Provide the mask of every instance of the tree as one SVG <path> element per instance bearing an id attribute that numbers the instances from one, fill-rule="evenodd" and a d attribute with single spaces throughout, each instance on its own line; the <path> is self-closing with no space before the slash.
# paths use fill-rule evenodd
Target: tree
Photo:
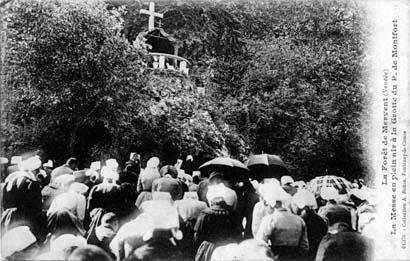
<path id="1" fill-rule="evenodd" d="M 241 159 L 251 153 L 275 153 L 281 155 L 289 164 L 294 175 L 307 179 L 316 175 L 335 174 L 351 178 L 363 175 L 366 170 L 363 160 L 364 155 L 361 134 L 367 99 L 365 94 L 366 86 L 363 75 L 364 37 L 367 31 L 364 9 L 356 3 L 341 0 L 289 1 L 162 1 L 157 3 L 158 11 L 164 13 L 163 28 L 180 41 L 179 55 L 191 60 L 192 65 L 189 77 L 177 72 L 149 69 L 144 65 L 146 50 L 133 47 L 132 43 L 139 32 L 146 30 L 146 17 L 140 16 L 138 10 L 146 7 L 130 0 L 109 0 L 107 5 L 101 2 L 91 4 L 48 1 L 17 2 L 10 18 L 11 40 L 9 52 L 9 118 L 7 152 L 28 146 L 41 146 L 48 154 L 64 158 L 71 152 L 95 159 L 113 156 L 125 159 L 130 151 L 137 151 L 146 156 L 159 155 L 171 164 L 178 157 L 190 154 L 205 158 L 220 155 L 228 155 Z M 206 88 L 206 95 L 201 96 L 195 91 L 198 86 Z"/>
<path id="2" fill-rule="evenodd" d="M 121 24 L 119 13 L 108 12 L 102 2 L 85 3 L 50 1 L 32 1 L 28 2 L 18 1 L 13 5 L 9 22 L 9 31 L 8 68 L 10 92 L 11 122 L 16 129 L 11 146 L 40 146 L 53 155 L 57 155 L 61 159 L 73 154 L 82 154 L 83 147 L 91 146 L 93 142 L 107 142 L 110 138 L 107 130 L 117 127 L 126 117 L 126 106 L 132 102 L 138 104 L 144 94 L 141 73 L 142 54 L 117 34 Z M 100 135 L 89 143 L 78 146 L 79 141 L 86 142 L 87 138 L 92 139 L 95 134 Z"/>

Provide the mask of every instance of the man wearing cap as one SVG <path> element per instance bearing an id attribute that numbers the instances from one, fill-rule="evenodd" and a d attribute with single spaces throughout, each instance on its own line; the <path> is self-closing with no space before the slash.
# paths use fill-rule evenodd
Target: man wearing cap
<path id="1" fill-rule="evenodd" d="M 78 163 L 78 162 L 76 158 L 71 157 L 71 158 L 68 159 L 66 163 L 54 169 L 51 173 L 51 182 L 52 182 L 59 176 L 66 174 L 72 174 L 76 169 L 77 171 Z"/>

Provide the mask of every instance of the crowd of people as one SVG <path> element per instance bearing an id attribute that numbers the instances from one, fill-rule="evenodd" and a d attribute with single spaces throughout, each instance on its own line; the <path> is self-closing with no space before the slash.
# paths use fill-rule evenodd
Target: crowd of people
<path id="1" fill-rule="evenodd" d="M 2 209 L 1 224 L 1 257 L 5 260 L 79 260 L 83 261 L 144 260 L 333 260 L 372 260 L 374 235 L 370 232 L 374 226 L 376 202 L 367 192 L 368 188 L 360 181 L 346 194 L 342 194 L 333 186 L 323 186 L 318 194 L 309 191 L 304 181 L 294 181 L 291 176 L 283 176 L 279 179 L 269 178 L 257 181 L 248 179 L 236 180 L 222 171 L 214 171 L 207 177 L 203 177 L 191 168 L 183 168 L 180 161 L 175 165 L 162 165 L 158 157 L 149 158 L 142 170 L 140 159 L 134 158 L 121 165 L 114 159 L 107 159 L 104 164 L 95 161 L 87 168 L 78 171 L 78 160 L 70 157 L 64 165 L 54 168 L 51 161 L 43 163 L 37 155 L 23 160 L 20 156 L 12 158 L 9 164 L 7 159 L 1 158 L 2 175 L 1 192 Z M 185 161 L 193 161 L 192 156 Z"/>

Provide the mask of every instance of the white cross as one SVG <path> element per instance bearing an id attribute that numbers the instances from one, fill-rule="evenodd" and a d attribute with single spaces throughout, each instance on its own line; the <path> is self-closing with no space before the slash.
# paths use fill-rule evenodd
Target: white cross
<path id="1" fill-rule="evenodd" d="M 163 18 L 163 14 L 155 12 L 155 4 L 154 2 L 150 2 L 149 6 L 149 10 L 143 10 L 145 9 L 140 10 L 140 14 L 144 14 L 149 15 L 149 19 L 148 30 L 149 31 L 153 30 L 155 27 L 154 23 L 155 21 L 155 17 L 161 18 L 161 19 Z"/>

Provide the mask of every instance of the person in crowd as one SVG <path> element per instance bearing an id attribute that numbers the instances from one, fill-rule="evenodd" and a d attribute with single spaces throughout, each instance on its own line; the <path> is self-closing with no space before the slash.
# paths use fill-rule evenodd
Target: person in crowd
<path id="1" fill-rule="evenodd" d="M 47 176 L 51 177 L 51 173 L 53 169 L 54 163 L 53 165 L 53 161 L 49 159 L 48 161 L 42 164 L 43 168 L 43 169 L 47 174 Z"/>
<path id="2" fill-rule="evenodd" d="M 259 201 L 259 196 L 250 181 L 246 179 L 242 181 L 237 183 L 237 187 L 236 192 L 238 196 L 238 211 L 241 220 L 245 220 L 244 237 L 245 239 L 249 238 L 253 238 L 252 232 L 253 214 L 254 207 Z"/>
<path id="3" fill-rule="evenodd" d="M 117 184 L 119 178 L 119 174 L 115 171 L 106 166 L 101 169 L 101 175 L 103 178 L 103 182 L 97 185 L 93 186 L 89 194 L 88 199 L 87 209 L 90 214 L 94 208 L 101 208 L 107 212 L 112 212 L 117 215 L 121 215 L 125 208 L 124 195 L 123 191 L 121 190 L 121 186 Z"/>
<path id="4" fill-rule="evenodd" d="M 138 209 L 142 203 L 147 200 L 151 200 L 152 198 L 152 184 L 155 179 L 161 178 L 158 167 L 160 162 L 158 157 L 152 157 L 147 161 L 147 165 L 143 172 L 140 175 L 138 180 L 137 191 L 139 194 L 135 204 Z"/>
<path id="5" fill-rule="evenodd" d="M 98 173 L 92 170 L 88 169 L 81 169 L 83 170 L 78 170 L 73 172 L 72 176 L 74 177 L 74 182 L 81 183 L 85 185 L 90 188 L 94 185 L 97 183 L 95 181 L 98 183 L 101 183 L 97 181 L 98 180 L 93 180 L 93 175 L 98 175 Z"/>
<path id="6" fill-rule="evenodd" d="M 62 209 L 51 213 L 48 217 L 48 221 L 47 228 L 49 232 L 47 239 L 52 241 L 53 239 L 58 237 L 64 234 L 71 234 L 77 236 L 85 236 L 86 231 L 77 216 L 76 217 L 73 213 L 66 209 Z"/>
<path id="7" fill-rule="evenodd" d="M 197 176 L 195 172 L 195 175 L 192 176 L 192 180 L 193 182 L 189 185 L 189 189 L 187 190 L 191 191 L 195 191 L 194 192 L 198 191 L 198 185 L 201 181 L 200 177 L 199 176 L 198 174 Z"/>
<path id="8" fill-rule="evenodd" d="M 184 192 L 183 187 L 183 185 L 181 181 L 177 179 L 178 173 L 177 169 L 174 166 L 170 165 L 165 165 L 167 166 L 164 166 L 160 169 L 160 173 L 162 177 L 157 179 L 153 181 L 152 186 L 152 191 L 167 192 L 171 193 L 172 200 L 181 200 L 183 197 Z"/>
<path id="9" fill-rule="evenodd" d="M 290 176 L 282 176 L 281 179 L 281 185 L 284 190 L 289 194 L 292 196 L 297 192 L 297 188 L 294 185 L 294 181 L 292 177 Z"/>
<path id="10" fill-rule="evenodd" d="M 226 187 L 223 183 L 216 185 L 211 185 L 208 187 L 207 198 L 210 203 L 210 207 L 202 211 L 198 218 L 194 229 L 195 233 L 195 241 L 197 246 L 198 246 L 205 241 L 211 242 L 218 246 L 227 243 L 236 242 L 242 238 L 242 226 L 239 215 L 236 211 L 234 207 L 237 203 L 237 197 L 234 191 Z"/>
<path id="11" fill-rule="evenodd" d="M 69 260 L 68 258 L 76 248 L 88 245 L 87 244 L 85 238 L 80 235 L 71 234 L 70 232 L 66 234 L 62 234 L 51 238 L 49 244 L 49 250 L 37 256 L 35 260 L 41 261 L 46 260 L 54 261 L 59 260 Z"/>
<path id="12" fill-rule="evenodd" d="M 373 260 L 373 241 L 363 236 L 356 232 L 337 232 L 333 233 L 329 233 L 325 235 L 320 243 L 316 256 L 316 261 L 340 261 L 338 260 L 367 261 Z"/>
<path id="13" fill-rule="evenodd" d="M 179 214 L 184 221 L 184 222 L 188 222 L 190 220 L 196 220 L 201 212 L 201 211 L 206 209 L 208 207 L 205 202 L 201 201 L 198 200 L 198 195 L 194 192 L 186 192 L 183 199 L 175 201 L 174 204 L 177 208 Z"/>
<path id="14" fill-rule="evenodd" d="M 362 189 L 352 189 L 349 194 L 350 194 L 350 200 L 354 203 L 356 207 L 355 216 L 356 217 L 351 220 L 355 220 L 354 228 L 359 232 L 361 232 L 364 226 L 371 221 L 371 219 L 375 217 L 376 208 L 374 202 L 371 202 L 374 197 L 372 199 L 372 195 L 370 195 L 369 191 Z"/>
<path id="15" fill-rule="evenodd" d="M 244 260 L 265 261 L 273 261 L 274 259 L 274 255 L 271 250 L 269 246 L 266 242 L 260 241 L 253 239 L 249 239 L 242 241 L 239 245 L 240 256 L 240 260 Z"/>
<path id="16" fill-rule="evenodd" d="M 33 233 L 28 226 L 18 226 L 11 229 L 4 234 L 1 239 L 1 259 L 4 260 L 11 261 L 32 260 L 35 255 L 36 257 L 38 250 L 38 242 L 36 237 Z"/>
<path id="17" fill-rule="evenodd" d="M 67 192 L 71 184 L 73 184 L 75 180 L 75 176 L 71 174 L 65 174 L 58 176 L 54 181 L 44 187 L 41 192 L 43 205 L 43 210 L 47 211 L 51 205 L 53 201 L 58 195 L 62 193 Z"/>
<path id="18" fill-rule="evenodd" d="M 281 190 L 279 183 L 280 182 L 275 179 L 273 179 L 269 181 L 265 181 L 264 183 L 258 185 L 258 192 L 260 199 L 260 201 L 256 203 L 253 209 L 252 220 L 252 233 L 254 237 L 255 237 L 259 229 L 262 219 L 266 216 L 273 213 L 273 208 L 270 207 L 267 201 L 269 195 L 273 192 L 279 190 Z"/>
<path id="19" fill-rule="evenodd" d="M 63 192 L 56 197 L 51 204 L 49 210 L 48 208 L 47 217 L 58 211 L 66 209 L 76 216 L 81 224 L 84 224 L 84 221 L 86 209 L 86 199 L 84 195 L 88 188 L 88 187 L 83 184 L 74 182 L 70 186 L 67 192 Z"/>
<path id="20" fill-rule="evenodd" d="M 101 219 L 99 224 L 95 228 L 89 235 L 87 238 L 87 243 L 94 245 L 99 247 L 109 254 L 114 258 L 115 257 L 111 252 L 111 250 L 109 246 L 112 240 L 118 231 L 120 226 L 118 217 L 114 213 L 110 212 L 104 214 Z"/>
<path id="21" fill-rule="evenodd" d="M 195 169 L 195 165 L 194 160 L 192 155 L 187 155 L 186 160 L 182 163 L 181 170 L 182 168 L 185 172 L 186 173 L 192 176 Z"/>
<path id="22" fill-rule="evenodd" d="M 181 250 L 184 255 L 187 259 L 193 259 L 195 253 L 194 236 L 194 228 L 197 220 L 201 212 L 207 208 L 206 203 L 198 200 L 198 195 L 194 192 L 185 192 L 183 200 L 176 200 L 173 205 L 177 207 L 178 213 L 182 220 L 181 229 L 184 235 L 183 239 L 181 243 Z"/>
<path id="23" fill-rule="evenodd" d="M 315 212 L 315 209 L 317 209 L 317 203 L 313 193 L 303 189 L 301 189 L 293 196 L 291 205 L 292 207 L 292 212 L 297 215 L 301 216 L 304 221 L 306 225 L 309 244 L 309 248 L 308 257 L 314 259 L 319 244 L 324 235 L 327 233 L 328 229 L 326 221 Z"/>
<path id="24" fill-rule="evenodd" d="M 87 261 L 113 261 L 113 260 L 104 250 L 97 246 L 91 245 L 84 245 L 86 246 L 81 246 L 76 248 L 69 256 L 66 260 Z"/>
<path id="25" fill-rule="evenodd" d="M 53 182 L 56 177 L 66 174 L 72 174 L 78 167 L 78 161 L 76 158 L 72 157 L 70 157 L 66 162 L 66 163 L 54 169 L 51 173 L 51 182 Z"/>
<path id="26" fill-rule="evenodd" d="M 4 210 L 1 216 L 1 230 L 3 233 L 17 226 L 28 226 L 32 232 L 36 235 L 38 241 L 40 242 L 44 241 L 46 234 L 46 217 L 42 211 L 41 190 L 40 184 L 36 179 L 32 172 L 20 170 L 11 174 L 6 178 L 5 183 L 2 189 L 2 206 Z M 41 166 L 41 162 L 37 165 Z"/>
<path id="27" fill-rule="evenodd" d="M 180 221 L 176 207 L 172 203 L 171 196 L 165 192 L 154 192 L 152 200 L 145 202 L 141 205 L 141 213 L 133 220 L 123 225 L 110 243 L 110 249 L 115 255 L 117 260 L 121 260 L 125 258 L 130 258 L 133 260 L 150 260 L 155 258 L 174 259 L 181 255 L 177 246 L 179 241 L 184 237 L 180 229 Z M 167 194 L 168 196 L 164 198 L 162 194 Z"/>
<path id="28" fill-rule="evenodd" d="M 239 244 L 233 243 L 222 246 L 217 247 L 212 251 L 212 255 L 210 259 L 212 261 L 240 260 L 259 261 L 274 261 L 274 256 L 269 247 L 265 242 L 252 239 L 247 239 L 249 240 L 245 240 Z"/>
<path id="29" fill-rule="evenodd" d="M 352 227 L 352 222 L 351 211 L 347 207 L 337 203 L 338 197 L 339 199 L 339 194 L 337 190 L 333 187 L 323 187 L 321 191 L 320 195 L 322 199 L 326 201 L 326 205 L 322 206 L 318 211 L 318 214 L 327 221 L 328 227 L 330 227 L 336 223 L 343 222 Z"/>
<path id="30" fill-rule="evenodd" d="M 289 194 L 285 192 L 279 185 L 275 190 L 270 190 L 265 199 L 270 208 L 272 208 L 272 213 L 262 219 L 261 223 L 255 238 L 270 243 L 272 251 L 280 260 L 290 260 L 299 258 L 305 256 L 309 249 L 309 244 L 306 225 L 302 218 L 292 213 L 288 209 L 284 207 L 285 203 L 288 199 Z"/>
<path id="31" fill-rule="evenodd" d="M 231 180 L 227 180 L 222 172 L 219 172 L 215 171 L 210 174 L 208 178 L 203 180 L 199 183 L 197 192 L 199 200 L 206 202 L 209 205 L 208 199 L 207 198 L 208 186 L 212 185 L 223 184 L 224 184 L 224 186 L 233 190 L 234 187 Z M 233 207 L 235 210 L 237 206 L 237 198 L 236 199 L 235 204 Z M 235 197 L 237 197 L 237 196 L 235 192 Z"/>
<path id="32" fill-rule="evenodd" d="M 127 176 L 127 181 L 133 184 L 136 183 L 134 184 L 138 185 L 138 180 L 141 170 L 139 159 L 132 159 L 134 160 L 130 160 L 126 161 L 125 165 L 124 170 L 128 175 Z"/>
<path id="33" fill-rule="evenodd" d="M 126 190 L 129 195 L 131 201 L 134 206 L 136 200 L 138 196 L 137 188 L 140 171 L 139 165 L 130 159 L 128 162 L 127 160 L 124 170 L 119 173 L 119 179 L 118 183 Z M 124 185 L 127 184 L 129 185 Z"/>

